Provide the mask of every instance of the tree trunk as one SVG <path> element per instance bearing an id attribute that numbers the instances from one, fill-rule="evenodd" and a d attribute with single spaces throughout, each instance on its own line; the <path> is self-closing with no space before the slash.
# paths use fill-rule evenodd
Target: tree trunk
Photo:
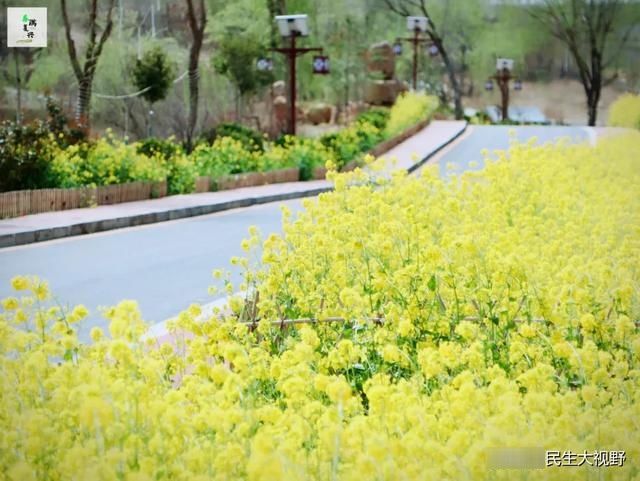
<path id="1" fill-rule="evenodd" d="M 19 54 L 16 52 L 14 52 L 16 83 L 16 123 L 21 125 L 22 119 L 22 83 L 21 79 L 20 70 Z"/>
<path id="2" fill-rule="evenodd" d="M 446 69 L 453 92 L 454 106 L 454 111 L 456 119 L 461 120 L 464 116 L 464 111 L 462 103 L 462 94 L 460 84 L 456 75 L 455 68 L 442 44 L 442 40 L 438 38 L 435 42 L 441 56 Z"/>
<path id="3" fill-rule="evenodd" d="M 591 92 L 588 95 L 587 101 L 588 115 L 588 126 L 596 126 L 598 109 L 598 106 L 600 98 L 600 93 L 599 89 L 592 88 Z"/>
<path id="4" fill-rule="evenodd" d="M 198 117 L 199 87 L 199 73 L 198 68 L 199 60 L 199 56 L 203 42 L 204 32 L 206 25 L 206 10 L 204 0 L 200 0 L 199 5 L 199 15 L 197 16 L 192 0 L 187 0 L 188 19 L 192 37 L 192 41 L 189 54 L 189 65 L 188 69 L 189 87 L 189 109 L 188 122 L 186 130 L 186 148 L 189 153 L 193 148 L 193 139 Z"/>
<path id="5" fill-rule="evenodd" d="M 76 110 L 76 118 L 79 127 L 88 132 L 90 127 L 89 123 L 90 115 L 90 105 L 92 89 L 93 76 L 86 75 L 82 79 L 79 84 L 78 96 Z"/>
<path id="6" fill-rule="evenodd" d="M 191 152 L 193 145 L 193 137 L 197 123 L 199 92 L 199 74 L 198 70 L 199 46 L 196 49 L 194 44 L 191 49 L 188 73 L 189 83 L 189 113 L 186 137 L 187 145 L 187 150 Z"/>

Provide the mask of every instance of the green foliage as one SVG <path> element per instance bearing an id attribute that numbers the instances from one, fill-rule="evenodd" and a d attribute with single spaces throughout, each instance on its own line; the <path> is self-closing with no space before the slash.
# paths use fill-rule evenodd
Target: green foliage
<path id="1" fill-rule="evenodd" d="M 439 104 L 438 97 L 412 92 L 407 92 L 399 97 L 391 109 L 388 123 L 385 128 L 385 136 L 390 137 L 394 136 L 421 121 L 430 118 L 437 109 Z"/>
<path id="2" fill-rule="evenodd" d="M 220 43 L 219 48 L 216 52 L 213 61 L 214 68 L 219 73 L 228 77 L 238 90 L 241 96 L 256 92 L 260 87 L 268 85 L 273 82 L 273 73 L 266 71 L 260 71 L 256 69 L 256 60 L 264 53 L 264 49 L 254 36 L 248 35 L 225 35 Z"/>
<path id="3" fill-rule="evenodd" d="M 180 144 L 176 143 L 174 138 L 163 139 L 151 137 L 149 137 L 137 143 L 137 152 L 148 156 L 152 156 L 158 154 L 165 159 L 169 159 L 174 156 L 180 154 L 183 150 Z"/>
<path id="4" fill-rule="evenodd" d="M 100 139 L 90 146 L 84 143 L 71 146 L 65 149 L 57 149 L 51 163 L 51 175 L 56 186 L 65 187 L 75 187 L 89 185 L 102 185 L 119 184 L 134 181 L 160 181 L 167 178 L 168 171 L 162 158 L 158 154 L 151 157 L 138 153 L 136 144 L 126 144 L 116 139 L 110 134 L 105 138 Z"/>
<path id="5" fill-rule="evenodd" d="M 313 172 L 315 168 L 324 166 L 328 162 L 335 163 L 334 153 L 322 144 L 321 141 L 314 139 L 309 139 L 287 136 L 283 140 L 284 144 L 281 148 L 285 151 L 286 164 L 300 167 L 300 180 L 308 180 L 313 178 Z"/>
<path id="6" fill-rule="evenodd" d="M 220 137 L 215 140 L 212 145 L 200 144 L 191 154 L 200 175 L 216 178 L 226 175 L 257 171 L 259 154 L 246 149 L 242 142 L 231 137 Z"/>
<path id="7" fill-rule="evenodd" d="M 83 133 L 69 128 L 67 119 L 58 105 L 48 97 L 47 106 L 49 116 L 46 121 L 37 121 L 27 125 L 21 125 L 14 122 L 5 122 L 0 125 L 0 192 L 16 190 L 45 188 L 55 186 L 55 182 L 51 177 L 51 161 L 58 148 L 70 146 L 83 139 Z"/>
<path id="8" fill-rule="evenodd" d="M 390 113 L 389 109 L 381 107 L 374 107 L 369 110 L 358 115 L 356 119 L 357 122 L 367 122 L 371 124 L 378 129 L 383 130 L 386 126 L 389 119 Z"/>
<path id="9" fill-rule="evenodd" d="M 156 46 L 145 52 L 141 59 L 136 60 L 135 68 L 133 70 L 133 75 L 134 83 L 139 90 L 150 88 L 140 96 L 152 104 L 165 98 L 175 76 L 175 68 L 164 51 L 160 46 Z"/>
<path id="10" fill-rule="evenodd" d="M 42 121 L 29 125 L 20 125 L 13 122 L 5 122 L 0 125 L 0 192 L 27 189 L 33 189 L 49 187 L 49 163 L 55 143 L 55 139 Z"/>
<path id="11" fill-rule="evenodd" d="M 176 151 L 177 153 L 166 158 L 165 163 L 167 171 L 167 185 L 169 194 L 181 194 L 193 192 L 196 179 L 199 175 L 197 164 L 180 149 Z"/>
<path id="12" fill-rule="evenodd" d="M 213 144 L 217 139 L 225 137 L 230 137 L 240 142 L 243 146 L 246 149 L 253 152 L 264 152 L 264 138 L 262 134 L 257 131 L 238 123 L 222 123 L 210 130 L 203 135 L 203 139 L 210 144 Z"/>

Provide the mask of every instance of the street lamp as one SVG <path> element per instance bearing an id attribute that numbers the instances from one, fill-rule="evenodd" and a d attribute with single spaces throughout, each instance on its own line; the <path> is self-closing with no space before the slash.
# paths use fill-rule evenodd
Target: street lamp
<path id="1" fill-rule="evenodd" d="M 309 35 L 309 32 L 306 14 L 298 14 L 294 15 L 283 15 L 275 16 L 275 20 L 282 37 L 291 39 L 289 47 L 275 48 L 270 50 L 287 56 L 289 63 L 289 91 L 290 114 L 289 117 L 289 133 L 294 136 L 296 132 L 296 58 L 300 55 L 310 52 L 318 52 L 322 53 L 323 48 L 300 48 L 296 46 L 296 39 L 299 37 L 305 37 Z M 323 56 L 322 59 L 315 59 L 314 68 L 315 73 L 328 73 L 329 64 L 328 57 Z M 315 70 L 319 66 L 321 67 L 319 71 Z"/>
<path id="2" fill-rule="evenodd" d="M 273 61 L 269 58 L 262 57 L 257 60 L 256 64 L 256 68 L 260 71 L 272 71 L 273 69 Z"/>
<path id="3" fill-rule="evenodd" d="M 485 85 L 485 90 L 489 91 L 493 91 L 493 80 L 495 80 L 500 90 L 502 99 L 502 120 L 508 120 L 509 92 L 509 82 L 515 78 L 512 75 L 514 64 L 514 60 L 506 58 L 498 58 L 496 64 L 496 74 L 488 79 Z M 522 83 L 520 79 L 515 79 L 514 85 L 514 89 L 518 91 L 522 90 Z"/>
<path id="4" fill-rule="evenodd" d="M 430 39 L 421 37 L 421 34 L 427 33 L 428 21 L 428 17 L 407 16 L 407 26 L 408 30 L 413 32 L 413 36 L 405 38 L 397 38 L 393 48 L 395 54 L 399 56 L 402 52 L 402 47 L 401 42 L 406 41 L 413 44 L 413 80 L 412 84 L 415 91 L 417 87 L 418 46 L 424 44 L 428 46 L 430 55 L 434 56 L 438 54 L 438 47 Z"/>

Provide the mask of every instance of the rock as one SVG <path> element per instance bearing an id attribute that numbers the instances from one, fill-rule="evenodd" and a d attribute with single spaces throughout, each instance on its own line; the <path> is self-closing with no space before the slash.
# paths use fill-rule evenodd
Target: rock
<path id="1" fill-rule="evenodd" d="M 284 81 L 283 80 L 279 80 L 275 82 L 274 82 L 272 86 L 273 92 L 273 96 L 277 98 L 277 97 L 281 96 L 286 97 L 286 85 Z"/>
<path id="2" fill-rule="evenodd" d="M 315 125 L 323 123 L 330 123 L 332 118 L 333 109 L 331 105 L 320 103 L 311 106 L 307 112 L 306 117 L 307 121 Z"/>
<path id="3" fill-rule="evenodd" d="M 389 106 L 393 104 L 400 93 L 406 91 L 407 87 L 405 83 L 395 79 L 393 80 L 371 80 L 366 84 L 364 97 L 366 102 L 375 105 L 380 105 Z"/>
<path id="4" fill-rule="evenodd" d="M 389 80 L 393 78 L 395 73 L 395 55 L 392 47 L 390 43 L 385 41 L 372 45 L 366 53 L 366 60 L 367 70 L 370 72 L 379 72 L 383 74 L 385 80 Z"/>

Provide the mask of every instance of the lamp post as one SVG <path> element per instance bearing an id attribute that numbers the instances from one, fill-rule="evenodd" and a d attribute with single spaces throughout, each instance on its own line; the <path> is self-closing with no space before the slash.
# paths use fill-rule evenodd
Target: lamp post
<path id="1" fill-rule="evenodd" d="M 501 105 L 502 116 L 502 120 L 508 120 L 509 96 L 509 82 L 514 79 L 514 89 L 518 91 L 522 90 L 522 83 L 520 79 L 515 78 L 512 74 L 514 63 L 513 59 L 503 58 L 498 58 L 496 66 L 497 71 L 495 75 L 489 78 L 485 84 L 485 90 L 489 91 L 493 91 L 493 79 L 497 83 L 501 93 L 502 107 Z"/>
<path id="2" fill-rule="evenodd" d="M 421 33 L 426 33 L 427 31 L 428 17 L 407 16 L 407 26 L 408 30 L 413 32 L 413 37 L 397 38 L 393 48 L 395 54 L 399 56 L 402 52 L 402 47 L 400 42 L 404 41 L 409 42 L 413 45 L 413 63 L 412 82 L 413 90 L 416 90 L 417 86 L 418 53 L 420 44 L 426 44 L 429 48 L 429 52 L 431 56 L 435 56 L 438 52 L 437 47 L 430 39 L 421 37 Z"/>
<path id="3" fill-rule="evenodd" d="M 296 131 L 296 58 L 299 56 L 309 52 L 322 52 L 323 48 L 303 48 L 297 47 L 296 42 L 298 37 L 305 37 L 309 34 L 307 22 L 307 15 L 301 14 L 296 15 L 281 15 L 275 17 L 281 36 L 290 39 L 289 47 L 275 48 L 270 50 L 287 56 L 289 65 L 289 101 L 290 105 L 289 124 L 288 130 L 291 135 L 295 135 Z"/>

